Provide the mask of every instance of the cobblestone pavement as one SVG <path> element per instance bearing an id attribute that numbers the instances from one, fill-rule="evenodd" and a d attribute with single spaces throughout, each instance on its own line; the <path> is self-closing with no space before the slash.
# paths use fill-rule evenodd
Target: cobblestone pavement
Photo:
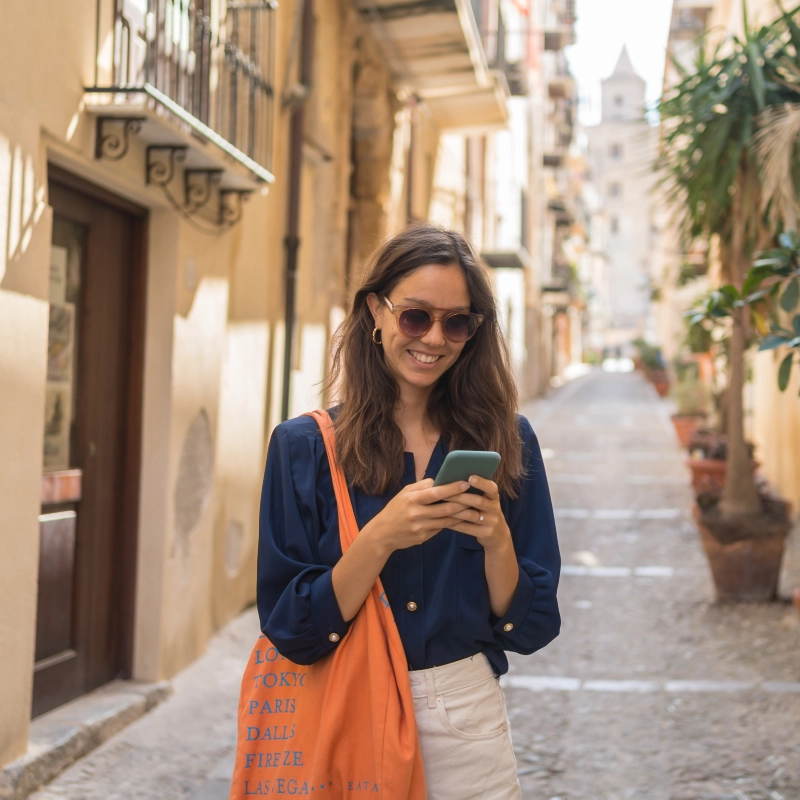
<path id="1" fill-rule="evenodd" d="M 596 373 L 563 389 L 557 401 L 543 404 L 531 415 L 545 454 L 565 568 L 559 592 L 563 621 L 562 634 L 550 647 L 530 657 L 513 656 L 505 688 L 524 798 L 551 800 L 640 800 L 800 800 L 800 635 L 797 618 L 787 603 L 741 606 L 714 604 L 710 574 L 689 513 L 691 498 L 688 475 L 665 406 L 640 376 Z M 798 557 L 792 552 L 788 565 L 796 574 Z"/>
<path id="2" fill-rule="evenodd" d="M 708 569 L 689 515 L 688 477 L 664 405 L 640 376 L 595 373 L 569 384 L 549 399 L 526 408 L 542 443 L 557 515 L 565 571 L 561 581 L 562 635 L 551 646 L 529 658 L 513 656 L 505 688 L 524 798 L 535 800 L 800 800 L 800 624 L 789 605 L 723 606 L 714 603 Z M 62 776 L 32 796 L 33 800 L 226 800 L 235 736 L 235 715 L 240 677 L 258 625 L 252 609 L 235 620 L 213 639 L 206 654 L 175 679 L 173 697 L 67 770 Z M 796 571 L 800 558 L 792 553 L 789 566 Z"/>

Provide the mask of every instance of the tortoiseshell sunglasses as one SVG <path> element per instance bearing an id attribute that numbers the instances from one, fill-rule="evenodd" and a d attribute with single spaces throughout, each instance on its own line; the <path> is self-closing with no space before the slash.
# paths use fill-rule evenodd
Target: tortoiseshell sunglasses
<path id="1" fill-rule="evenodd" d="M 484 320 L 484 316 L 479 314 L 459 311 L 449 312 L 439 316 L 434 316 L 429 309 L 395 305 L 385 296 L 381 295 L 392 314 L 396 317 L 399 330 L 402 334 L 411 338 L 418 338 L 426 334 L 433 325 L 434 321 L 441 321 L 444 334 L 447 339 L 454 343 L 463 343 L 470 339 Z"/>

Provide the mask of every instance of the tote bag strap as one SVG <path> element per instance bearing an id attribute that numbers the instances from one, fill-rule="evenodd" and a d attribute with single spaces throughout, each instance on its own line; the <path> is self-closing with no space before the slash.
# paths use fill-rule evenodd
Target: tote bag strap
<path id="1" fill-rule="evenodd" d="M 338 513 L 339 527 L 342 552 L 344 553 L 358 534 L 358 528 L 344 472 L 338 462 L 335 443 L 335 430 L 332 419 L 326 410 L 316 410 L 306 413 L 317 421 L 321 431 L 329 462 Z"/>

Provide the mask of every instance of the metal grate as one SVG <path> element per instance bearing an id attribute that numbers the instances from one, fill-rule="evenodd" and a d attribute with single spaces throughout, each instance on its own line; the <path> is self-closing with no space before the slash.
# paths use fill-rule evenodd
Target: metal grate
<path id="1" fill-rule="evenodd" d="M 114 11 L 111 86 L 93 86 L 92 91 L 140 92 L 151 86 L 258 164 L 269 170 L 271 166 L 272 135 L 274 110 L 273 65 L 276 2 L 269 0 L 115 0 Z M 98 73 L 103 58 L 98 34 Z"/>

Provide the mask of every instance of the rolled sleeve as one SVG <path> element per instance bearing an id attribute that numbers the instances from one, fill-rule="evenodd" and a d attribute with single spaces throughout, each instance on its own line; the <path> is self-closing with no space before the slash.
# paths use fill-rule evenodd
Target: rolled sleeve
<path id="1" fill-rule="evenodd" d="M 319 497 L 319 485 L 330 479 L 327 459 L 316 422 L 308 417 L 284 423 L 276 428 L 269 445 L 260 509 L 257 587 L 257 603 L 262 630 L 282 655 L 297 664 L 313 664 L 335 649 L 350 627 L 343 619 L 332 586 L 332 567 L 341 556 L 335 502 L 329 509 Z M 320 544 L 323 535 L 328 547 L 323 556 Z"/>
<path id="2" fill-rule="evenodd" d="M 493 621 L 494 638 L 503 649 L 529 655 L 550 643 L 560 632 L 560 616 L 557 599 L 557 591 L 561 565 L 554 515 L 539 443 L 528 421 L 520 417 L 520 431 L 524 445 L 526 473 L 517 498 L 508 502 L 506 513 L 520 570 L 519 582 L 509 610 L 504 617 Z"/>
<path id="3" fill-rule="evenodd" d="M 334 649 L 336 645 L 345 635 L 349 628 L 349 624 L 343 618 L 335 596 L 332 584 L 332 568 L 318 577 L 311 585 L 310 610 L 313 625 L 321 641 L 330 643 L 330 649 Z"/>
<path id="4" fill-rule="evenodd" d="M 521 629 L 528 616 L 534 598 L 535 588 L 531 579 L 525 571 L 520 569 L 518 582 L 515 592 L 508 610 L 502 618 L 496 618 L 493 625 L 494 631 L 499 635 L 513 640 L 515 631 Z"/>

